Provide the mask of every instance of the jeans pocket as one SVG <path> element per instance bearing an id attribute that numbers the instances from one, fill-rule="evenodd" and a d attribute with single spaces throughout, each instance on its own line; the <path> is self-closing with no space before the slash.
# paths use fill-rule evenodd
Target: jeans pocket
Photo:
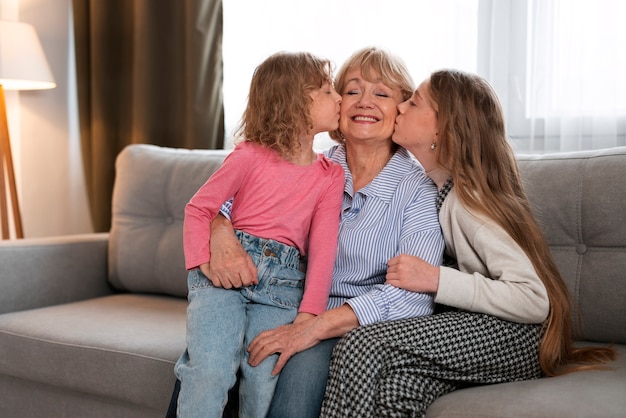
<path id="1" fill-rule="evenodd" d="M 296 308 L 299 306 L 303 296 L 304 288 L 304 273 L 294 269 L 291 273 L 289 278 L 274 277 L 269 280 L 268 287 L 269 297 L 271 301 L 277 305 L 289 308 Z"/>
<path id="2" fill-rule="evenodd" d="M 188 287 L 189 291 L 199 290 L 213 286 L 210 280 L 202 273 L 200 269 L 196 268 L 188 272 Z"/>

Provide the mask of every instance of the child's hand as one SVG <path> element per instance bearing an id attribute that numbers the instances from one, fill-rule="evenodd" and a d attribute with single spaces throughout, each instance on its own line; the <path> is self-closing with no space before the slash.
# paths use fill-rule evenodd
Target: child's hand
<path id="1" fill-rule="evenodd" d="M 393 258 L 388 261 L 388 265 L 386 279 L 386 283 L 398 288 L 416 292 L 433 293 L 437 292 L 439 280 L 439 267 L 431 265 L 418 257 L 406 254 L 402 254 Z"/>

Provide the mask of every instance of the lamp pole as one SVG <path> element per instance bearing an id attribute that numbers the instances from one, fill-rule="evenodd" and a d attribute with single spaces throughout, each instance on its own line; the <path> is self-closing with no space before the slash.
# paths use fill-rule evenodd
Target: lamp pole
<path id="1" fill-rule="evenodd" d="M 10 236 L 8 217 L 8 203 L 7 198 L 11 201 L 12 213 L 16 238 L 23 238 L 23 232 L 20 208 L 18 199 L 9 133 L 4 91 L 2 84 L 0 84 L 0 193 L 0 214 L 1 220 L 2 238 L 7 240 Z M 7 186 L 9 195 L 7 195 Z"/>

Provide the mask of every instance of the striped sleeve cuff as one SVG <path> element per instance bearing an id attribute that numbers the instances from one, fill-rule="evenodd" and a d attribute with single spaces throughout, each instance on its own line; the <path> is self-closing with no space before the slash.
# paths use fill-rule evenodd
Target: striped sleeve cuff
<path id="1" fill-rule="evenodd" d="M 226 218 L 230 221 L 231 219 L 230 215 L 232 211 L 232 208 L 233 200 L 231 197 L 231 199 L 223 203 L 220 209 L 220 213 Z"/>
<path id="2" fill-rule="evenodd" d="M 358 319 L 360 325 L 367 325 L 383 321 L 387 318 L 388 305 L 385 301 L 384 293 L 380 292 L 371 292 L 364 295 L 352 298 L 346 301 L 354 311 Z"/>

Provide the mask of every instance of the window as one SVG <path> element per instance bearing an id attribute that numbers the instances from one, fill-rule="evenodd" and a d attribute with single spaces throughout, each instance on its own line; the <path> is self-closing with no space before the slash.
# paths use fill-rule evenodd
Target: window
<path id="1" fill-rule="evenodd" d="M 384 2 L 365 0 L 318 0 L 309 2 L 288 0 L 224 0 L 224 90 L 226 137 L 230 137 L 244 109 L 251 76 L 255 67 L 269 55 L 280 50 L 305 50 L 331 59 L 338 67 L 356 50 L 369 45 L 384 47 L 404 59 L 417 85 L 433 70 L 451 67 L 480 74 L 493 85 L 503 104 L 509 134 L 517 152 L 555 152 L 626 145 L 626 36 L 626 3 L 619 0 L 391 0 Z M 322 134 L 315 145 L 321 149 L 333 143 Z"/>
<path id="2" fill-rule="evenodd" d="M 479 26 L 485 27 L 479 36 L 479 72 L 493 84 L 501 99 L 507 120 L 507 128 L 514 145 L 519 152 L 543 153 L 602 148 L 625 145 L 626 89 L 623 75 L 626 70 L 626 27 L 622 24 L 626 16 L 626 6 L 618 0 L 601 0 L 592 2 L 580 0 L 480 0 Z"/>
<path id="3" fill-rule="evenodd" d="M 356 50 L 371 45 L 385 48 L 404 59 L 417 85 L 432 71 L 444 67 L 453 67 L 476 72 L 476 33 L 478 0 L 439 0 L 435 1 L 389 0 L 384 2 L 365 0 L 317 0 L 308 2 L 288 0 L 269 0 L 261 2 L 254 0 L 223 0 L 224 29 L 223 42 L 224 70 L 224 93 L 226 138 L 230 137 L 245 107 L 250 80 L 254 69 L 260 62 L 272 53 L 283 50 L 294 51 L 308 51 L 332 60 L 337 68 Z M 316 139 L 316 147 L 324 148 L 333 143 L 325 134 Z"/>
<path id="4" fill-rule="evenodd" d="M 607 1 L 549 1 L 528 1 L 528 13 L 530 17 L 528 24 L 527 70 L 528 84 L 534 87 L 527 92 L 526 116 L 530 117 L 607 116 L 626 116 L 626 83 L 621 75 L 626 74 L 626 31 L 624 23 L 626 6 L 623 2 Z"/>

